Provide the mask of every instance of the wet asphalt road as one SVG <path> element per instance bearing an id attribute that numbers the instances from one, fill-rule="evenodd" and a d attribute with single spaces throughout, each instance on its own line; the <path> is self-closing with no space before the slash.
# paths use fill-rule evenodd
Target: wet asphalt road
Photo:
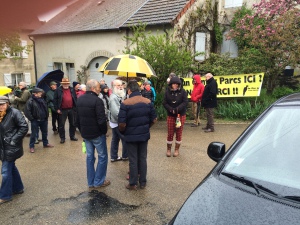
<path id="1" fill-rule="evenodd" d="M 227 149 L 249 124 L 216 124 L 216 131 L 212 133 L 204 133 L 200 127 L 193 128 L 187 122 L 184 128 L 182 145 L 180 151 L 180 156 L 176 158 L 165 156 L 166 150 L 166 122 L 159 122 L 151 128 L 151 138 L 148 145 L 148 166 L 147 185 L 146 189 L 135 191 L 124 189 L 127 182 L 125 178 L 128 170 L 128 161 L 108 162 L 108 168 L 107 179 L 111 180 L 111 185 L 97 190 L 89 190 L 87 186 L 85 160 L 85 155 L 81 151 L 81 143 L 82 139 L 78 131 L 76 131 L 79 142 L 70 141 L 67 137 L 65 144 L 60 144 L 58 135 L 54 135 L 49 122 L 49 142 L 56 147 L 49 149 L 44 149 L 41 143 L 35 146 L 36 153 L 29 153 L 29 138 L 25 137 L 24 143 L 25 155 L 16 161 L 25 187 L 25 192 L 21 195 L 14 196 L 13 201 L 0 205 L 0 224 L 114 224 L 166 224 L 176 213 L 190 193 L 216 164 L 206 154 L 208 144 L 213 141 L 220 141 L 225 143 Z M 107 145 L 109 150 L 111 135 L 107 139 Z M 118 151 L 121 152 L 121 146 Z"/>

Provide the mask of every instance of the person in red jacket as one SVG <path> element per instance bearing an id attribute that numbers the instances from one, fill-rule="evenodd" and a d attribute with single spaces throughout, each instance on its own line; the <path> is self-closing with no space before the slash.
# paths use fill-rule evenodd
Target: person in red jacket
<path id="1" fill-rule="evenodd" d="M 190 126 L 195 127 L 196 127 L 200 125 L 200 110 L 202 97 L 204 90 L 204 86 L 201 81 L 201 77 L 200 74 L 195 74 L 193 77 L 193 89 L 191 95 L 192 106 L 192 110 L 194 118 L 194 121 L 192 125 Z"/>

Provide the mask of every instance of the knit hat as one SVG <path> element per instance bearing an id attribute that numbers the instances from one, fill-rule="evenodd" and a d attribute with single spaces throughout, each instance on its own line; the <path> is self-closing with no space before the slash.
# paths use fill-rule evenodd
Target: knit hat
<path id="1" fill-rule="evenodd" d="M 6 96 L 0 96 L 0 104 L 4 104 L 9 102 L 9 98 Z"/>
<path id="2" fill-rule="evenodd" d="M 81 83 L 74 81 L 73 83 L 73 87 L 74 89 L 76 85 L 80 84 Z"/>
<path id="3" fill-rule="evenodd" d="M 44 90 L 40 88 L 35 87 L 34 89 L 33 87 L 32 93 L 37 93 L 44 92 Z"/>
<path id="4" fill-rule="evenodd" d="M 104 89 L 108 89 L 108 88 L 106 84 L 101 84 L 100 87 L 102 92 Z"/>
<path id="5" fill-rule="evenodd" d="M 176 84 L 181 85 L 182 82 L 181 81 L 179 77 L 174 76 L 174 77 L 171 78 L 169 84 L 170 87 L 172 84 Z"/>

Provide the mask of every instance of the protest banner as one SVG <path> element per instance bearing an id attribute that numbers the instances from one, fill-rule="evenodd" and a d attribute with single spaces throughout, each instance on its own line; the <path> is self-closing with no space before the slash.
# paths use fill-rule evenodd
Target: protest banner
<path id="1" fill-rule="evenodd" d="M 218 85 L 218 91 L 217 98 L 226 97 L 251 97 L 260 96 L 261 89 L 264 76 L 264 73 L 256 73 L 254 74 L 248 74 L 232 75 L 214 76 L 214 80 L 215 79 Z M 183 78 L 183 87 L 188 94 L 188 98 L 190 98 L 191 93 L 193 89 L 193 82 L 192 84 L 193 78 Z M 201 79 L 202 82 L 205 86 L 206 82 L 204 75 Z"/>

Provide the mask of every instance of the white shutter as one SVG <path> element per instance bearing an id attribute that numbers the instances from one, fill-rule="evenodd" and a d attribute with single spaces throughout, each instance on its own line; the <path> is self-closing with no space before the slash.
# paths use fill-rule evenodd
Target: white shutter
<path id="1" fill-rule="evenodd" d="M 28 55 L 25 49 L 24 51 L 23 49 L 22 54 L 22 58 L 28 58 Z M 23 40 L 21 42 L 21 46 L 24 47 L 28 46 L 27 45 L 27 41 Z"/>
<path id="2" fill-rule="evenodd" d="M 25 83 L 28 85 L 32 84 L 31 83 L 31 74 L 29 73 L 24 73 L 24 75 Z"/>
<path id="3" fill-rule="evenodd" d="M 5 86 L 12 86 L 12 79 L 11 74 L 4 74 L 4 80 Z"/>
<path id="4" fill-rule="evenodd" d="M 241 7 L 243 3 L 243 0 L 225 0 L 225 4 L 224 8 L 239 7 Z"/>
<path id="5" fill-rule="evenodd" d="M 53 64 L 52 63 L 48 63 L 47 68 L 47 72 L 53 71 Z"/>
<path id="6" fill-rule="evenodd" d="M 241 7 L 243 4 L 243 0 L 233 0 L 233 7 Z"/>
<path id="7" fill-rule="evenodd" d="M 198 53 L 205 53 L 206 47 L 205 49 L 206 43 L 206 35 L 205 33 L 197 32 L 196 33 L 196 37 L 195 52 Z M 204 61 L 205 57 L 205 54 L 201 54 L 203 55 L 199 55 L 195 57 L 195 60 L 200 61 Z"/>
<path id="8" fill-rule="evenodd" d="M 236 43 L 232 40 L 226 40 L 226 36 L 228 32 L 225 32 L 223 35 L 223 41 L 221 47 L 221 53 L 230 53 L 230 57 L 233 58 L 239 57 L 238 56 L 238 47 Z"/>
<path id="9" fill-rule="evenodd" d="M 76 81 L 75 70 L 75 68 L 69 68 L 68 74 L 69 72 L 69 78 L 71 82 Z"/>

